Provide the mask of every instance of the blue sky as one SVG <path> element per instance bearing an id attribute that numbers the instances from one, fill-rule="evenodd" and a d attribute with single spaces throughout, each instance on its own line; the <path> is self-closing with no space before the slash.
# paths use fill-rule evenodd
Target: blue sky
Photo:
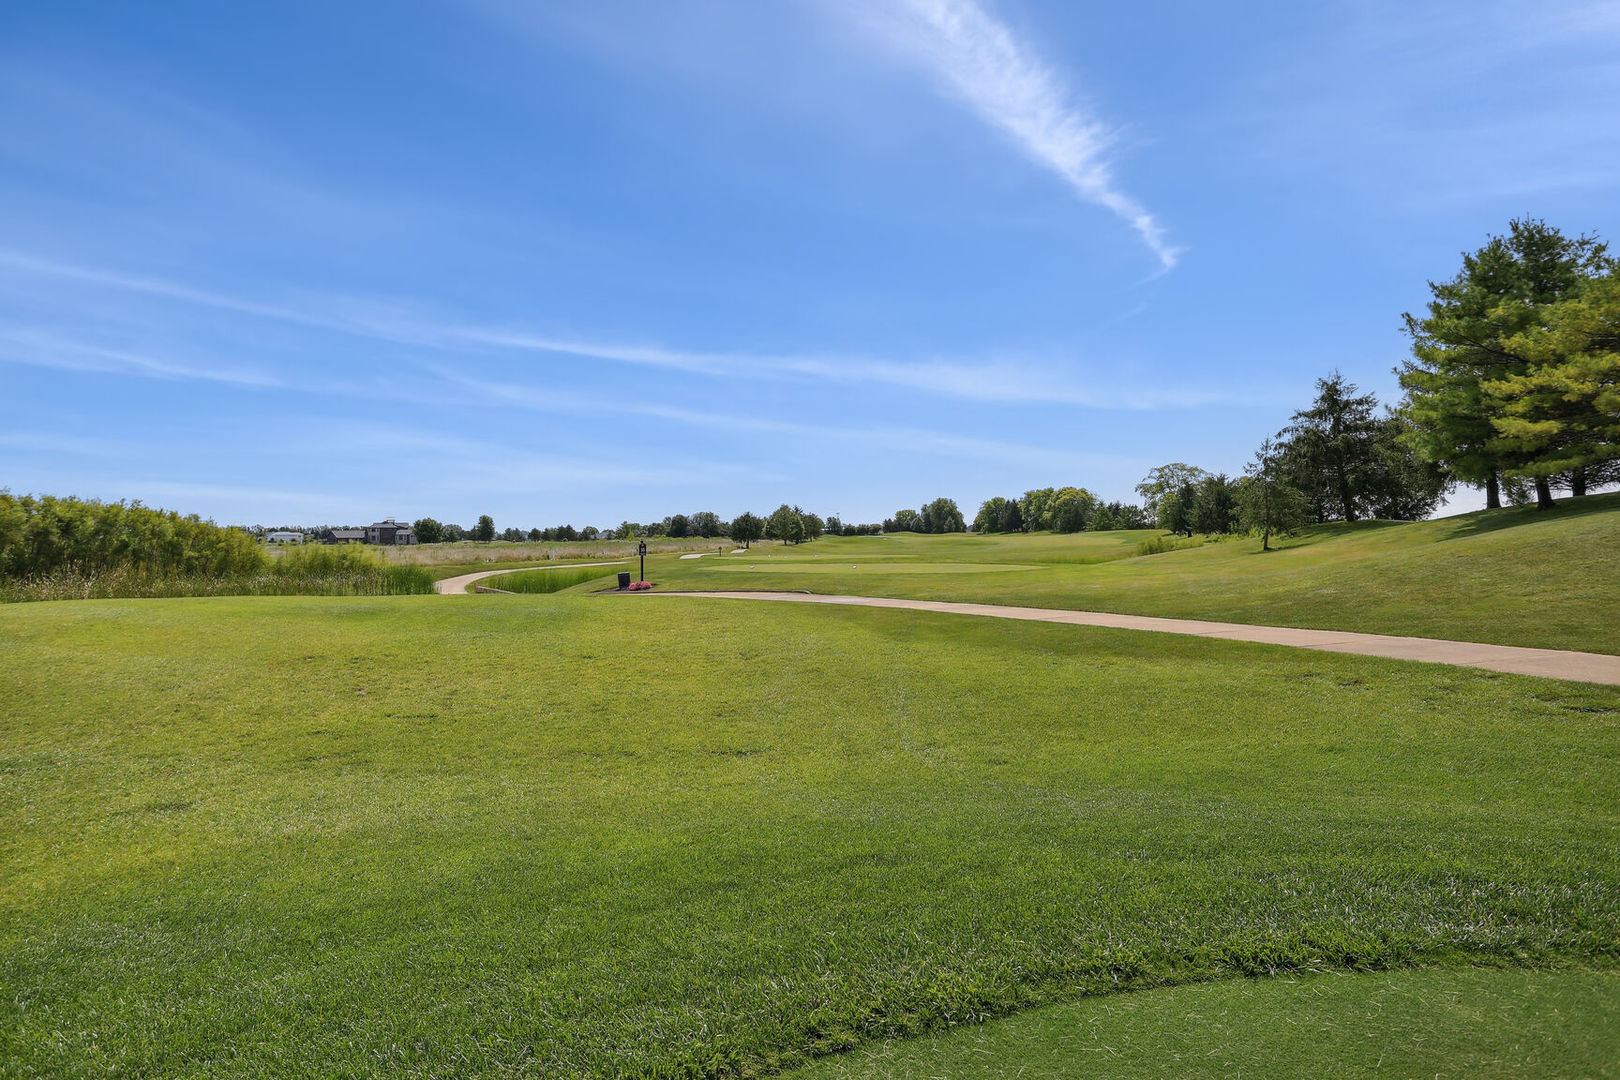
<path id="1" fill-rule="evenodd" d="M 971 512 L 984 497 L 1070 483 L 1121 499 L 1151 466 L 1177 460 L 1234 473 L 1333 368 L 1390 401 L 1406 346 L 1399 317 L 1514 215 L 1620 240 L 1620 8 L 1611 2 L 1082 5 L 1032 0 L 819 0 L 551 3 L 12 3 L 0 8 L 0 382 L 8 405 L 0 439 L 0 487 L 156 504 L 235 523 L 368 522 L 384 515 L 512 525 L 611 524 L 709 508 L 726 517 L 787 502 L 865 522 L 946 494 Z"/>

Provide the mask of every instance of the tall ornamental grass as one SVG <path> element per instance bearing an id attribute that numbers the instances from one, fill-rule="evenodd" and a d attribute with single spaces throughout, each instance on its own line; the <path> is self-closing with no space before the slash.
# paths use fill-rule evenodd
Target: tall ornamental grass
<path id="1" fill-rule="evenodd" d="M 485 580 L 482 584 L 509 592 L 520 593 L 553 593 L 584 583 L 614 577 L 620 567 L 616 565 L 611 567 L 569 567 L 565 566 L 499 575 Z"/>
<path id="2" fill-rule="evenodd" d="M 1207 541 L 1202 537 L 1183 538 L 1171 534 L 1151 538 L 1138 543 L 1136 551 L 1137 556 L 1160 554 L 1172 551 L 1201 547 Z"/>

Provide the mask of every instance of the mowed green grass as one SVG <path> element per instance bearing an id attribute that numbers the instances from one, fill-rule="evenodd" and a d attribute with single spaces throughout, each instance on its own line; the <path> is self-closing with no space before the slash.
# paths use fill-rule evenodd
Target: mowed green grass
<path id="1" fill-rule="evenodd" d="M 1377 970 L 1413 964 L 1613 973 L 1620 967 L 1620 691 L 1467 670 L 1180 637 L 902 612 L 563 594 L 529 597 L 105 601 L 0 607 L 0 1076 L 693 1076 L 755 1073 L 853 1047 L 1122 989 L 1310 969 Z"/>
<path id="2" fill-rule="evenodd" d="M 649 576 L 666 589 L 780 589 L 1052 607 L 1418 636 L 1620 654 L 1620 493 L 1565 501 L 1552 512 L 1510 508 L 1421 523 L 1376 522 L 1321 527 L 1282 541 L 1282 549 L 1261 554 L 1258 539 L 1243 538 L 1153 556 L 1130 557 L 1146 532 L 1018 536 L 923 536 L 907 534 L 878 538 L 825 538 L 801 546 L 761 545 L 749 553 L 649 566 Z M 982 572 L 994 563 L 1018 564 L 1002 574 Z"/>
<path id="3" fill-rule="evenodd" d="M 1035 1010 L 995 1022 L 861 1049 L 796 1073 L 796 1080 L 1130 1080 L 1220 1080 L 1248 1076 L 1285 1080 L 1420 1077 L 1430 1080 L 1592 1078 L 1620 1076 L 1620 979 L 1611 973 L 1583 971 L 1537 972 L 1468 969 L 1218 982 L 1096 998 Z"/>

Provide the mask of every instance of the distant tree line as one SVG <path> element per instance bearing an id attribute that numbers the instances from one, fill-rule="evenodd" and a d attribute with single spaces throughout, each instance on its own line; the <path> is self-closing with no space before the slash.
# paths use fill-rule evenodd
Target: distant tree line
<path id="1" fill-rule="evenodd" d="M 1150 528 L 1148 517 L 1141 507 L 1116 501 L 1105 503 L 1087 489 L 1072 487 L 1029 490 L 1017 498 L 994 497 L 982 503 L 974 520 L 973 531 L 984 533 L 1003 533 L 1045 531 L 1064 533 Z"/>
<path id="2" fill-rule="evenodd" d="M 1366 518 L 1418 520 L 1431 514 L 1454 482 L 1445 469 L 1420 457 L 1412 446 L 1412 422 L 1398 410 L 1378 411 L 1377 401 L 1336 372 L 1316 382 L 1317 395 L 1311 405 L 1294 413 L 1289 424 L 1261 445 L 1242 477 L 1233 478 L 1178 461 L 1153 469 L 1136 487 L 1147 516 L 1157 527 L 1187 536 L 1251 532 L 1260 536 L 1265 549 L 1273 535 L 1288 534 L 1307 522 L 1357 521 Z"/>
<path id="3" fill-rule="evenodd" d="M 419 543 L 437 543 L 467 540 L 486 542 L 558 542 L 663 538 L 728 538 L 746 547 L 761 538 L 800 544 L 826 534 L 850 536 L 881 533 L 881 524 L 860 525 L 843 523 L 835 515 L 825 519 L 796 505 L 784 504 L 765 518 L 746 511 L 728 522 L 712 511 L 672 515 L 659 521 L 644 523 L 625 520 L 616 526 L 575 528 L 572 524 L 524 530 L 515 526 L 497 529 L 491 515 L 483 515 L 470 531 L 426 517 L 413 522 L 413 530 Z"/>

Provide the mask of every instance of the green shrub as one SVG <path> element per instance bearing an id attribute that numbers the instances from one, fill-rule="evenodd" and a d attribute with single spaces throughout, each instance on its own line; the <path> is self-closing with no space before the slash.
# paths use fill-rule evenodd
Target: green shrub
<path id="1" fill-rule="evenodd" d="M 359 546 L 313 546 L 290 549 L 271 559 L 249 534 L 189 516 L 122 503 L 0 494 L 0 601 L 236 595 L 389 595 L 433 592 L 432 576 L 420 567 L 390 565 L 377 551 Z"/>
<path id="2" fill-rule="evenodd" d="M 90 577 L 128 567 L 149 575 L 228 575 L 263 571 L 266 559 L 256 540 L 241 529 L 221 527 L 198 517 L 145 507 L 138 502 L 105 502 L 48 496 L 16 496 L 0 490 L 0 577 L 19 578 L 64 574 Z"/>

